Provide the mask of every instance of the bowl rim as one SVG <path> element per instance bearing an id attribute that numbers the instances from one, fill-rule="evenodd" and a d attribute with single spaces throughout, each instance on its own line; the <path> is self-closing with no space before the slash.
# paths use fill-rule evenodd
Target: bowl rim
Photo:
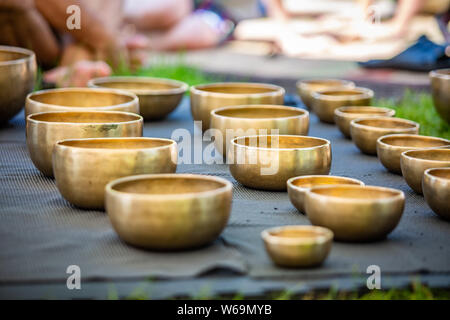
<path id="1" fill-rule="evenodd" d="M 73 110 L 75 111 L 53 111 L 39 112 L 30 114 L 26 117 L 26 121 L 34 124 L 38 124 L 42 123 L 49 124 L 77 125 L 108 125 L 121 124 L 119 125 L 127 124 L 143 122 L 144 121 L 142 116 L 138 114 L 130 112 L 120 111 L 101 111 L 97 110 L 87 111 L 79 111 Z M 85 114 L 87 113 L 92 114 L 96 113 L 97 114 L 115 114 L 133 116 L 137 119 L 120 122 L 95 122 L 97 123 L 91 122 L 60 122 L 37 120 L 32 118 L 39 115 L 48 114 L 68 114 L 70 113 L 80 113 Z"/>
<path id="2" fill-rule="evenodd" d="M 88 81 L 88 87 L 93 88 L 108 88 L 101 86 L 101 84 L 114 82 L 143 83 L 147 83 L 156 82 L 163 83 L 176 86 L 175 88 L 154 90 L 148 89 L 130 89 L 118 88 L 118 90 L 128 91 L 140 95 L 169 95 L 184 94 L 189 88 L 188 84 L 184 82 L 176 80 L 165 78 L 152 77 L 142 76 L 112 76 L 108 77 L 104 77 L 94 78 Z"/>
<path id="3" fill-rule="evenodd" d="M 433 174 L 433 171 L 449 171 L 450 173 L 450 166 L 446 167 L 436 168 L 430 168 L 424 171 L 424 173 L 423 177 L 425 178 L 425 177 L 437 180 L 438 181 L 439 181 L 450 184 L 450 178 L 445 178 L 439 177 Z"/>
<path id="4" fill-rule="evenodd" d="M 299 176 L 293 177 L 287 180 L 287 187 L 293 189 L 304 192 L 308 190 L 313 187 L 306 188 L 308 187 L 301 187 L 294 184 L 294 181 L 301 179 L 316 178 L 333 178 L 337 180 L 352 182 L 354 182 L 354 184 L 348 184 L 351 185 L 356 185 L 365 186 L 364 182 L 358 179 L 347 177 L 342 176 L 324 175 L 307 175 L 303 176 Z M 339 185 L 347 185 L 345 184 L 330 184 L 326 186 Z"/>
<path id="5" fill-rule="evenodd" d="M 261 232 L 261 237 L 264 242 L 273 244 L 284 245 L 307 245 L 314 244 L 323 245 L 328 242 L 333 240 L 334 236 L 333 231 L 327 228 L 319 226 L 305 225 L 289 225 L 285 226 L 274 227 L 266 229 Z M 275 232 L 285 231 L 283 230 L 304 231 L 310 231 L 317 232 L 317 235 L 309 237 L 282 237 L 272 234 Z"/>
<path id="6" fill-rule="evenodd" d="M 317 91 L 312 92 L 312 97 L 317 100 L 336 101 L 346 100 L 350 100 L 371 99 L 374 97 L 374 91 L 368 88 L 360 87 L 356 87 L 352 88 L 342 87 L 336 87 L 323 90 Z M 339 91 L 348 91 L 351 90 L 359 92 L 352 95 L 327 95 L 326 93 L 330 92 Z"/>
<path id="7" fill-rule="evenodd" d="M 300 108 L 288 106 L 281 105 L 259 104 L 261 105 L 249 105 L 229 106 L 218 108 L 211 111 L 210 115 L 213 117 L 227 119 L 233 119 L 242 121 L 266 120 L 270 121 L 279 120 L 283 120 L 299 118 L 304 118 L 309 117 L 309 113 L 307 110 Z M 270 109 L 289 110 L 302 112 L 300 114 L 291 116 L 266 118 L 249 118 L 241 117 L 225 116 L 216 113 L 226 110 L 241 110 L 244 109 Z"/>
<path id="8" fill-rule="evenodd" d="M 171 200 L 203 198 L 215 196 L 227 192 L 232 192 L 233 188 L 232 183 L 226 179 L 215 176 L 196 174 L 179 174 L 174 173 L 170 174 L 148 174 L 128 176 L 111 181 L 105 186 L 105 194 L 109 194 L 120 197 L 130 198 L 134 198 L 142 200 L 154 200 L 152 201 L 162 200 L 166 201 Z M 209 180 L 223 184 L 221 187 L 211 190 L 199 192 L 190 192 L 178 194 L 144 194 L 124 192 L 113 189 L 115 185 L 126 182 L 151 179 L 177 179 L 181 178 L 188 179 Z"/>
<path id="9" fill-rule="evenodd" d="M 270 97 L 274 96 L 285 95 L 286 91 L 283 87 L 276 85 L 267 83 L 247 82 L 215 82 L 217 83 L 202 84 L 191 86 L 190 92 L 192 94 L 204 96 L 220 97 L 225 98 L 230 97 Z M 202 90 L 206 88 L 217 87 L 222 87 L 220 86 L 231 87 L 238 87 L 242 86 L 251 87 L 262 87 L 268 89 L 272 90 L 268 92 L 258 93 L 233 93 L 215 92 L 211 92 Z"/>
<path id="10" fill-rule="evenodd" d="M 307 86 L 311 85 L 311 83 L 316 82 L 320 83 L 333 82 L 339 82 L 340 84 L 331 87 L 342 87 L 351 88 L 349 87 L 355 88 L 356 86 L 355 82 L 350 80 L 334 78 L 307 78 L 305 79 L 300 79 L 296 81 L 296 87 L 299 89 L 306 89 L 307 91 Z"/>
<path id="11" fill-rule="evenodd" d="M 0 67 L 5 66 L 19 64 L 26 62 L 30 60 L 34 60 L 35 58 L 35 53 L 31 50 L 26 49 L 24 48 L 12 46 L 8 46 L 0 45 L 0 51 L 15 53 L 17 53 L 26 55 L 26 57 L 21 58 L 17 59 L 0 62 Z"/>
<path id="12" fill-rule="evenodd" d="M 408 137 L 419 140 L 423 140 L 440 141 L 448 143 L 446 144 L 448 145 L 443 145 L 442 147 L 450 146 L 450 140 L 443 138 L 431 136 L 427 136 L 418 134 L 409 134 L 400 133 L 396 134 L 390 134 L 382 136 L 381 137 L 377 139 L 377 145 L 378 145 L 385 148 L 402 149 L 408 149 L 412 151 L 411 148 L 428 149 L 432 149 L 441 148 L 441 146 L 438 147 L 418 147 L 398 146 L 394 146 L 382 140 L 393 137 L 407 138 Z"/>
<path id="13" fill-rule="evenodd" d="M 420 128 L 420 124 L 414 121 L 406 119 L 393 117 L 377 116 L 373 117 L 362 117 L 354 119 L 350 122 L 350 127 L 355 127 L 360 129 L 369 128 L 374 131 L 385 131 L 387 130 L 392 132 L 393 131 L 415 130 L 419 130 Z M 412 126 L 409 128 L 385 128 L 373 126 L 358 123 L 360 122 L 358 121 L 364 121 L 367 120 L 385 120 L 410 124 Z"/>
<path id="14" fill-rule="evenodd" d="M 169 149 L 177 145 L 176 141 L 169 139 L 163 138 L 141 137 L 105 137 L 103 138 L 92 138 L 70 139 L 66 139 L 58 140 L 55 144 L 54 149 L 59 148 L 59 149 L 74 150 L 79 150 L 94 151 L 103 153 L 112 152 L 119 152 L 124 153 L 131 152 L 129 153 L 137 152 L 145 150 L 158 150 Z M 131 140 L 154 141 L 159 141 L 170 142 L 166 145 L 159 146 L 153 147 L 131 148 L 122 149 L 122 148 L 103 149 L 105 148 L 87 148 L 79 146 L 70 146 L 62 144 L 66 142 L 93 141 L 99 141 L 101 140 Z"/>
<path id="15" fill-rule="evenodd" d="M 441 147 L 437 147 L 435 148 L 427 148 L 416 150 L 408 150 L 401 153 L 401 158 L 404 159 L 421 161 L 425 161 L 434 163 L 439 164 L 445 164 L 450 163 L 450 160 L 447 161 L 443 160 L 438 160 L 426 159 L 415 157 L 410 155 L 411 153 L 420 152 L 428 152 L 438 150 L 444 150 L 449 152 L 450 154 L 450 148 Z"/>
<path id="16" fill-rule="evenodd" d="M 394 109 L 389 108 L 385 107 L 369 106 L 344 106 L 337 108 L 334 112 L 336 116 L 346 118 L 344 117 L 349 117 L 350 114 L 365 115 L 369 116 L 371 114 L 363 112 L 359 113 L 349 113 L 345 112 L 345 110 L 352 109 L 378 110 L 382 111 L 379 113 L 384 113 L 385 115 L 386 116 L 391 115 L 388 117 L 392 117 L 395 116 L 396 112 Z M 377 116 L 373 116 L 371 117 L 375 117 Z"/>
<path id="17" fill-rule="evenodd" d="M 233 138 L 231 141 L 235 151 L 236 150 L 236 146 L 242 148 L 246 149 L 259 150 L 284 151 L 295 151 L 310 150 L 317 149 L 329 146 L 331 146 L 331 142 L 329 140 L 322 138 L 308 136 L 300 135 L 249 135 L 247 136 L 241 136 Z M 302 138 L 306 138 L 314 140 L 319 140 L 325 143 L 317 146 L 301 148 L 277 148 L 277 149 L 265 147 L 249 146 L 238 144 L 236 142 L 237 139 L 256 138 L 258 137 L 273 137 Z"/>
<path id="18" fill-rule="evenodd" d="M 448 80 L 450 80 L 450 68 L 444 68 L 442 69 L 438 69 L 430 71 L 429 76 L 432 78 L 438 78 Z M 448 72 L 445 74 L 441 73 L 443 72 Z"/>

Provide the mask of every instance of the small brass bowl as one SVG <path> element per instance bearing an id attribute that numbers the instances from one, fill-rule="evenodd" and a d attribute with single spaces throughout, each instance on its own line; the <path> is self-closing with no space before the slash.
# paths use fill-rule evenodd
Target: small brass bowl
<path id="1" fill-rule="evenodd" d="M 0 46 L 0 125 L 4 124 L 12 118 L 24 107 L 26 96 L 33 90 L 35 82 L 37 67 L 35 55 L 32 51 L 16 47 Z"/>
<path id="2" fill-rule="evenodd" d="M 437 148 L 445 146 L 450 146 L 450 141 L 442 138 L 439 138 L 412 134 L 394 134 L 381 137 L 377 140 L 377 156 L 385 168 L 394 173 L 401 174 L 400 157 L 403 152 L 411 150 L 418 150 L 428 148 Z"/>
<path id="3" fill-rule="evenodd" d="M 142 174 L 175 173 L 177 166 L 177 145 L 175 141 L 167 139 L 151 138 L 96 138 L 92 139 L 85 139 L 63 140 L 56 143 L 53 152 L 53 168 L 57 187 L 63 197 L 72 204 L 81 208 L 90 209 L 103 209 L 104 203 L 105 186 L 111 181 L 120 178 L 133 175 Z"/>
<path id="4" fill-rule="evenodd" d="M 362 181 L 355 179 L 344 177 L 335 176 L 319 175 L 313 175 L 309 176 L 294 177 L 288 180 L 287 183 L 288 194 L 291 202 L 297 210 L 301 213 L 305 213 L 304 201 L 306 194 L 312 187 L 324 185 L 359 185 L 363 186 L 365 185 Z"/>
<path id="5" fill-rule="evenodd" d="M 202 121 L 202 129 L 204 131 L 210 128 L 210 119 L 211 111 L 222 107 L 255 104 L 267 104 L 282 105 L 284 101 L 285 90 L 278 86 L 269 84 L 257 83 L 214 83 L 194 86 L 190 88 L 191 98 L 191 109 L 192 115 L 195 121 Z"/>
<path id="6" fill-rule="evenodd" d="M 114 229 L 125 242 L 140 247 L 159 250 L 178 250 L 202 246 L 215 240 L 221 233 L 227 224 L 230 214 L 232 198 L 232 184 L 227 180 L 213 176 L 182 174 L 163 174 L 161 175 L 146 175 L 127 177 L 113 181 L 106 186 L 106 210 Z"/>
<path id="7" fill-rule="evenodd" d="M 232 140 L 232 147 L 228 155 L 228 160 L 232 176 L 239 182 L 247 187 L 264 190 L 277 190 L 282 191 L 287 189 L 287 180 L 293 177 L 307 175 L 325 175 L 329 174 L 331 165 L 331 145 L 329 141 L 324 139 L 311 137 L 290 135 L 255 135 L 257 136 L 238 137 Z"/>
<path id="8" fill-rule="evenodd" d="M 52 161 L 52 153 L 54 145 L 57 141 L 67 139 L 90 138 L 117 137 L 138 137 L 142 136 L 143 128 L 143 120 L 141 116 L 131 113 L 109 111 L 107 112 L 47 112 L 29 115 L 26 122 L 26 139 L 30 157 L 35 166 L 45 175 L 49 177 L 53 177 Z"/>
<path id="9" fill-rule="evenodd" d="M 32 93 L 27 96 L 25 110 L 26 116 L 35 113 L 57 111 L 76 111 L 80 112 L 95 111 L 118 111 L 129 112 L 139 114 L 139 104 L 137 96 L 132 93 L 111 89 L 73 88 L 65 88 L 61 89 L 56 89 L 44 90 Z"/>
<path id="10" fill-rule="evenodd" d="M 106 77 L 102 78 L 92 79 L 87 85 L 92 88 L 105 88 L 125 90 L 133 93 L 137 95 L 139 100 L 140 113 L 146 120 L 150 121 L 161 120 L 174 111 L 181 101 L 185 93 L 188 89 L 188 85 L 183 82 L 173 80 L 147 77 Z"/>
<path id="11" fill-rule="evenodd" d="M 308 109 L 308 110 L 312 110 L 312 101 L 313 103 L 312 93 L 325 90 L 336 87 L 355 88 L 355 83 L 351 81 L 336 79 L 308 79 L 306 80 L 301 80 L 296 83 L 297 91 L 302 101 Z"/>
<path id="12" fill-rule="evenodd" d="M 443 120 L 450 124 L 450 69 L 442 69 L 430 72 L 429 77 L 430 75 L 432 94 L 435 108 Z"/>
<path id="13" fill-rule="evenodd" d="M 428 149 L 408 151 L 401 153 L 401 171 L 408 185 L 418 194 L 422 194 L 422 179 L 425 170 L 432 168 L 450 167 L 450 149 L 439 148 L 437 149 Z"/>
<path id="14" fill-rule="evenodd" d="M 351 138 L 350 129 L 350 121 L 360 118 L 379 117 L 379 116 L 392 117 L 395 115 L 395 110 L 387 108 L 376 107 L 366 106 L 356 106 L 354 107 L 341 107 L 335 110 L 335 114 L 334 118 L 337 125 L 339 129 L 343 134 L 346 138 Z"/>
<path id="15" fill-rule="evenodd" d="M 368 118 L 360 118 L 351 121 L 350 126 L 351 137 L 356 146 L 365 154 L 373 155 L 377 155 L 377 141 L 380 137 L 391 134 L 419 134 L 419 124 L 410 120 L 388 117 L 370 117 Z"/>
<path id="16" fill-rule="evenodd" d="M 442 218 L 446 220 L 450 221 L 450 167 L 445 168 L 434 168 L 426 170 L 423 177 L 422 183 L 422 187 L 425 199 L 427 203 L 434 212 Z"/>
<path id="17" fill-rule="evenodd" d="M 314 111 L 321 121 L 328 123 L 333 123 L 335 122 L 334 118 L 335 110 L 344 106 L 366 106 L 371 104 L 374 93 L 372 90 L 365 88 L 355 88 L 339 87 L 312 93 L 313 100 L 312 107 Z"/>
<path id="18" fill-rule="evenodd" d="M 262 238 L 264 242 L 267 253 L 276 265 L 283 267 L 288 267 L 292 268 L 301 267 L 305 268 L 314 267 L 321 265 L 328 255 L 331 249 L 333 240 L 333 232 L 326 228 L 311 226 L 286 226 L 284 227 L 278 227 L 265 230 L 261 233 Z"/>
<path id="19" fill-rule="evenodd" d="M 216 149 L 222 154 L 226 155 L 230 145 L 230 141 L 236 137 L 241 136 L 268 134 L 277 134 L 270 131 L 278 129 L 278 134 L 295 135 L 308 135 L 309 127 L 309 112 L 302 109 L 291 107 L 272 105 L 251 105 L 247 106 L 237 106 L 220 108 L 211 112 L 211 129 L 216 129 L 220 131 L 222 139 L 215 139 Z"/>
<path id="20" fill-rule="evenodd" d="M 404 193 L 400 190 L 370 186 L 354 186 L 347 185 L 343 186 L 323 186 L 311 188 L 307 193 L 305 199 L 305 205 L 307 216 L 312 224 L 328 228 L 333 231 L 336 240 L 347 241 L 373 241 L 382 239 L 395 229 L 401 218 L 404 209 L 405 201 Z"/>

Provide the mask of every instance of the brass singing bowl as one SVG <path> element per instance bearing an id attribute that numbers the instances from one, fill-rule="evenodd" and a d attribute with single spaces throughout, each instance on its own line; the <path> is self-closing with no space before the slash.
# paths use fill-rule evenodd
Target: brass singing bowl
<path id="1" fill-rule="evenodd" d="M 344 177 L 337 176 L 317 175 L 312 175 L 310 176 L 306 176 L 296 177 L 292 178 L 287 181 L 287 188 L 289 197 L 291 202 L 297 210 L 301 213 L 305 214 L 305 208 L 304 203 L 306 194 L 310 188 L 317 186 L 332 185 L 359 185 L 363 186 L 365 185 L 362 181 L 355 179 Z"/>
<path id="2" fill-rule="evenodd" d="M 360 151 L 366 154 L 373 155 L 377 155 L 377 141 L 380 137 L 391 134 L 419 134 L 419 124 L 409 120 L 399 118 L 385 117 L 370 117 L 368 118 L 361 118 L 350 121 L 350 127 L 351 137 L 356 146 L 360 149 Z"/>
<path id="3" fill-rule="evenodd" d="M 331 165 L 331 145 L 329 141 L 324 139 L 304 136 L 286 135 L 255 135 L 257 136 L 237 137 L 231 141 L 233 146 L 228 154 L 228 161 L 232 175 L 237 181 L 246 186 L 251 188 L 265 190 L 277 190 L 282 191 L 287 189 L 287 180 L 293 177 L 307 175 L 325 175 L 329 174 Z"/>
<path id="4" fill-rule="evenodd" d="M 131 113 L 109 111 L 107 112 L 47 112 L 29 115 L 26 120 L 26 138 L 29 154 L 34 165 L 45 175 L 49 177 L 53 177 L 52 161 L 52 153 L 55 143 L 60 140 L 68 139 L 91 138 L 118 137 L 138 137 L 142 136 L 143 130 L 143 120 L 141 116 Z"/>
<path id="5" fill-rule="evenodd" d="M 312 93 L 313 100 L 312 104 L 312 108 L 321 121 L 328 123 L 335 123 L 334 116 L 336 108 L 337 109 L 344 106 L 367 106 L 371 104 L 374 93 L 372 90 L 365 88 L 358 88 L 360 87 L 353 88 L 341 87 L 339 88 L 333 88 Z"/>
<path id="6" fill-rule="evenodd" d="M 129 112 L 139 114 L 139 102 L 137 96 L 133 93 L 111 89 L 106 89 L 100 88 L 96 89 L 90 88 L 64 88 L 56 89 L 44 90 L 32 93 L 27 96 L 25 108 L 25 112 L 26 116 L 35 113 L 57 111 L 75 111 L 79 112 L 96 111 L 118 111 Z"/>
<path id="7" fill-rule="evenodd" d="M 421 194 L 423 193 L 422 188 L 422 180 L 425 170 L 432 168 L 450 167 L 450 149 L 439 148 L 437 149 L 428 149 L 408 151 L 401 153 L 401 171 L 407 183 L 416 193 Z"/>
<path id="8" fill-rule="evenodd" d="M 35 82 L 37 69 L 35 54 L 31 51 L 21 48 L 4 46 L 0 46 L 0 125 L 4 124 L 12 118 L 24 107 L 26 96 L 33 90 Z"/>
<path id="9" fill-rule="evenodd" d="M 400 158 L 403 152 L 411 150 L 418 150 L 428 148 L 437 148 L 446 146 L 450 146 L 450 141 L 446 139 L 412 134 L 394 134 L 381 137 L 377 140 L 377 156 L 385 168 L 394 173 L 401 174 Z"/>
<path id="10" fill-rule="evenodd" d="M 321 265 L 328 255 L 331 249 L 333 240 L 333 232 L 326 228 L 311 226 L 283 226 L 264 230 L 261 234 L 266 250 L 268 254 L 275 264 L 282 267 L 299 268 L 315 267 Z"/>
<path id="11" fill-rule="evenodd" d="M 434 104 L 436 110 L 439 114 L 446 122 L 450 124 L 450 69 L 443 69 L 430 72 L 431 88 Z"/>
<path id="12" fill-rule="evenodd" d="M 394 189 L 370 186 L 354 186 L 347 185 L 343 186 L 323 186 L 311 188 L 307 193 L 305 199 L 305 207 L 307 216 L 312 224 L 328 228 L 333 231 L 336 240 L 360 242 L 380 240 L 386 237 L 389 233 L 393 231 L 400 221 L 404 209 L 405 201 L 405 197 L 402 191 Z"/>
<path id="13" fill-rule="evenodd" d="M 161 175 L 144 175 L 122 178 L 109 183 L 106 187 L 106 210 L 114 229 L 123 240 L 132 245 L 157 250 L 177 250 L 198 247 L 211 242 L 219 236 L 227 224 L 230 214 L 232 198 L 232 184 L 227 180 L 213 176 L 182 174 L 163 174 Z"/>
<path id="14" fill-rule="evenodd" d="M 217 151 L 224 155 L 227 155 L 231 140 L 239 136 L 261 135 L 274 134 L 297 135 L 308 135 L 309 127 L 309 112 L 298 108 L 284 106 L 270 105 L 250 105 L 248 106 L 236 106 L 217 109 L 211 112 L 211 129 L 219 130 L 222 138 L 215 137 L 215 144 Z M 278 132 L 271 131 L 278 130 Z"/>
<path id="15" fill-rule="evenodd" d="M 366 106 L 357 106 L 353 107 L 341 107 L 335 110 L 334 120 L 337 125 L 339 129 L 343 134 L 346 138 L 351 138 L 350 127 L 351 121 L 359 118 L 380 117 L 378 116 L 393 117 L 395 114 L 395 110 L 387 108 L 376 107 Z"/>
<path id="16" fill-rule="evenodd" d="M 434 212 L 441 217 L 446 220 L 450 220 L 450 167 L 445 168 L 434 168 L 426 170 L 423 177 L 422 183 L 422 187 L 425 199 L 427 203 Z"/>
<path id="17" fill-rule="evenodd" d="M 146 120 L 151 121 L 160 120 L 164 118 L 177 108 L 189 86 L 183 82 L 173 80 L 148 77 L 131 77 L 109 77 L 92 79 L 87 85 L 92 88 L 105 88 L 125 90 L 136 94 L 139 100 L 140 113 Z"/>
<path id="18" fill-rule="evenodd" d="M 175 173 L 177 166 L 177 145 L 175 141 L 167 139 L 140 137 L 142 138 L 105 138 L 83 139 L 63 140 L 56 143 L 53 152 L 53 168 L 57 187 L 63 197 L 75 206 L 86 209 L 103 209 L 104 203 L 105 186 L 111 181 L 124 177 L 133 175 L 144 174 Z"/>
<path id="19" fill-rule="evenodd" d="M 211 111 L 223 107 L 230 106 L 249 105 L 258 104 L 256 105 L 266 104 L 283 105 L 284 101 L 285 90 L 278 86 L 269 84 L 257 83 L 215 83 L 193 86 L 190 90 L 190 98 L 192 115 L 195 121 L 201 121 L 203 131 L 210 128 Z"/>
<path id="20" fill-rule="evenodd" d="M 306 80 L 301 80 L 296 83 L 297 91 L 302 101 L 309 110 L 313 110 L 312 109 L 313 100 L 312 93 L 325 90 L 336 87 L 355 88 L 355 83 L 351 81 L 336 79 L 308 79 Z"/>

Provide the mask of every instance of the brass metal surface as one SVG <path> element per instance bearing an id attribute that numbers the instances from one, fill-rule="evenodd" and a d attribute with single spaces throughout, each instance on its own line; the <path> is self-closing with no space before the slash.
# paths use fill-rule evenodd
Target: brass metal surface
<path id="1" fill-rule="evenodd" d="M 434 212 L 441 217 L 446 220 L 450 221 L 450 166 L 445 168 L 434 168 L 426 170 L 423 177 L 422 183 L 422 187 L 425 199 L 427 203 Z"/>
<path id="2" fill-rule="evenodd" d="M 325 90 L 336 87 L 355 88 L 355 83 L 351 81 L 336 79 L 307 79 L 305 80 L 301 80 L 296 83 L 297 91 L 302 101 L 309 110 L 312 110 L 312 93 Z"/>
<path id="3" fill-rule="evenodd" d="M 435 107 L 440 116 L 448 123 L 450 124 L 450 69 L 443 69 L 430 72 L 431 88 L 434 104 Z"/>

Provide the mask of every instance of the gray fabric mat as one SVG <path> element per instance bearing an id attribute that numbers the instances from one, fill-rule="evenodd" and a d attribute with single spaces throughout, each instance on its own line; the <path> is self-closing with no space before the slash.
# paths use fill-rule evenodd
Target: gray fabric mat
<path id="1" fill-rule="evenodd" d="M 254 278 L 299 279 L 325 278 L 364 273 L 368 265 L 379 265 L 384 274 L 428 272 L 450 274 L 450 268 L 450 224 L 437 218 L 427 206 L 422 197 L 413 193 L 405 183 L 402 177 L 387 173 L 375 157 L 362 155 L 350 141 L 343 138 L 335 126 L 320 123 L 315 116 L 311 117 L 311 136 L 323 137 L 332 140 L 333 161 L 331 174 L 359 178 L 369 185 L 377 185 L 397 188 L 404 191 L 407 199 L 404 215 L 397 229 L 384 241 L 366 244 L 335 243 L 331 254 L 322 268 L 306 270 L 288 270 L 275 267 L 265 253 L 260 236 L 262 230 L 269 227 L 293 224 L 309 224 L 306 218 L 295 210 L 290 203 L 286 193 L 251 190 L 238 184 L 231 176 L 226 165 L 179 165 L 178 173 L 189 172 L 221 176 L 233 182 L 235 188 L 232 213 L 229 224 L 219 240 L 213 244 L 199 250 L 175 253 L 156 253 L 130 247 L 120 241 L 111 228 L 104 212 L 77 210 L 61 198 L 52 180 L 43 177 L 33 166 L 27 155 L 24 132 L 23 115 L 19 115 L 9 126 L 0 130 L 0 282 L 65 280 L 67 276 L 65 272 L 68 265 L 75 264 L 81 267 L 83 279 L 171 278 L 192 277 L 219 269 L 248 275 Z M 183 127 L 193 132 L 193 125 L 189 112 L 188 100 L 166 121 L 145 124 L 144 136 L 170 138 L 174 129 Z"/>

